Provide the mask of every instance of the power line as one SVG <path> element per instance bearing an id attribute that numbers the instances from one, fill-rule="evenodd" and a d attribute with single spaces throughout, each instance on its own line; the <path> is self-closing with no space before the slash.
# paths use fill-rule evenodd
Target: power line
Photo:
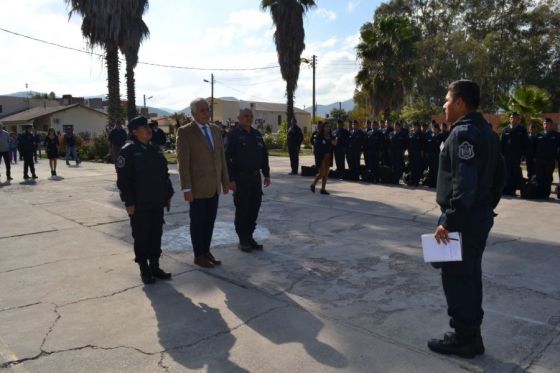
<path id="1" fill-rule="evenodd" d="M 205 71 L 253 71 L 275 69 L 280 67 L 278 65 L 274 66 L 257 67 L 249 68 L 210 68 L 194 67 L 184 66 L 170 65 L 147 62 L 143 62 L 139 61 L 138 64 L 158 67 L 180 69 L 188 70 Z M 36 38 L 26 35 L 22 34 L 2 28 L 0 28 L 0 32 L 1 31 L 28 39 L 38 42 L 65 49 L 79 52 L 101 57 L 105 57 L 105 55 L 81 49 L 71 47 L 48 41 Z"/>

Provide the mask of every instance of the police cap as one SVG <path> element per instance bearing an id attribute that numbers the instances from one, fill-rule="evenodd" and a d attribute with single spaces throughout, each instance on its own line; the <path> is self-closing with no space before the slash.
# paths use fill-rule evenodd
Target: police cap
<path id="1" fill-rule="evenodd" d="M 129 131 L 131 131 L 136 129 L 139 127 L 148 125 L 148 119 L 142 116 L 139 116 L 134 118 L 129 121 L 127 126 Z"/>

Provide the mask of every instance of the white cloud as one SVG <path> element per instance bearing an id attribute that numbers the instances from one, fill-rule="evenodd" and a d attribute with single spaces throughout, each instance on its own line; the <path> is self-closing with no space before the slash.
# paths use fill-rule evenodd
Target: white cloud
<path id="1" fill-rule="evenodd" d="M 348 12 L 351 12 L 360 4 L 361 0 L 351 0 L 347 2 L 347 7 L 346 7 Z"/>
<path id="2" fill-rule="evenodd" d="M 337 16 L 335 12 L 324 8 L 319 8 L 316 12 L 318 16 L 319 16 L 325 19 L 330 22 L 336 20 Z"/>

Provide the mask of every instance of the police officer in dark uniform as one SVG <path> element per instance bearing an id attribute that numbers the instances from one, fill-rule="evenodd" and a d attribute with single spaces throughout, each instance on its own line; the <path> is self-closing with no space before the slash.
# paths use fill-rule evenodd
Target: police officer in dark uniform
<path id="1" fill-rule="evenodd" d="M 373 121 L 371 130 L 367 134 L 365 150 L 366 168 L 367 166 L 373 176 L 373 182 L 379 182 L 379 178 L 380 176 L 379 171 L 384 149 L 385 141 L 384 135 L 379 127 L 379 123 L 377 121 Z"/>
<path id="2" fill-rule="evenodd" d="M 349 167 L 352 177 L 355 178 L 359 176 L 360 168 L 360 160 L 365 140 L 365 133 L 359 128 L 359 124 L 357 120 L 352 121 L 352 129 L 350 130 L 349 137 L 347 152 L 347 156 Z"/>
<path id="3" fill-rule="evenodd" d="M 155 120 L 151 120 L 153 121 L 150 121 L 150 126 L 152 130 L 153 133 L 151 143 L 161 149 L 166 143 L 167 141 L 166 135 L 163 130 L 162 131 L 159 127 L 159 123 Z"/>
<path id="4" fill-rule="evenodd" d="M 521 123 L 521 119 L 518 113 L 514 112 L 510 116 L 510 125 L 509 125 L 503 129 L 501 137 L 501 150 L 505 160 L 507 173 L 507 179 L 506 186 L 504 190 L 504 194 L 514 196 L 516 195 L 516 190 L 520 189 L 523 179 L 521 168 L 521 161 L 522 157 L 526 152 L 528 140 L 528 136 L 526 128 Z"/>
<path id="5" fill-rule="evenodd" d="M 401 122 L 395 122 L 395 129 L 389 133 L 389 154 L 390 164 L 392 175 L 392 184 L 399 184 L 399 180 L 401 179 L 404 169 L 404 154 L 407 147 L 408 140 L 407 133 L 403 131 Z"/>
<path id="6" fill-rule="evenodd" d="M 410 133 L 408 143 L 408 160 L 409 178 L 407 184 L 409 185 L 418 186 L 423 174 L 424 156 L 424 136 L 421 130 L 421 126 L 419 122 L 415 122 L 413 125 L 413 131 Z"/>
<path id="7" fill-rule="evenodd" d="M 294 117 L 293 122 L 288 131 L 287 136 L 288 151 L 289 153 L 291 169 L 290 175 L 297 175 L 299 166 L 299 155 L 301 144 L 303 141 L 303 134 L 300 127 L 297 124 L 297 122 Z"/>
<path id="8" fill-rule="evenodd" d="M 548 199 L 550 196 L 552 181 L 556 162 L 560 160 L 560 134 L 554 130 L 553 122 L 551 118 L 546 118 L 543 123 L 544 131 L 535 137 L 534 145 L 535 167 L 536 179 L 538 187 L 537 194 L 538 198 Z"/>
<path id="9" fill-rule="evenodd" d="M 393 132 L 394 132 L 394 128 L 390 121 L 386 119 L 383 123 L 383 127 L 381 129 L 385 139 L 383 148 L 384 148 L 383 154 L 383 158 L 382 163 L 384 166 L 391 167 L 390 141 L 390 137 Z"/>
<path id="10" fill-rule="evenodd" d="M 491 126 L 480 113 L 476 112 L 480 99 L 480 89 L 474 81 L 460 80 L 450 84 L 444 106 L 446 120 L 455 124 L 441 151 L 437 187 L 437 200 L 442 212 L 435 234 L 436 242 L 445 244 L 449 242 L 448 232 L 460 232 L 462 247 L 462 261 L 440 263 L 443 287 L 448 307 L 448 314 L 451 318 L 450 325 L 456 331 L 446 333 L 443 339 L 434 339 L 428 342 L 428 347 L 435 352 L 443 354 L 454 354 L 468 359 L 485 352 L 480 329 L 484 313 L 482 307 L 482 283 L 481 264 L 487 238 L 494 221 L 494 211 L 500 200 L 505 182 L 505 166 L 500 151 L 500 141 Z"/>
<path id="11" fill-rule="evenodd" d="M 128 136 L 126 132 L 122 127 L 121 123 L 118 123 L 109 133 L 108 140 L 110 145 L 110 149 L 113 163 L 115 163 L 118 156 L 119 156 L 121 148 L 125 145 Z"/>
<path id="12" fill-rule="evenodd" d="M 225 154 L 228 167 L 230 182 L 229 188 L 234 191 L 233 197 L 236 209 L 235 216 L 235 228 L 239 238 L 238 248 L 246 253 L 255 250 L 262 250 L 263 246 L 254 240 L 253 235 L 262 199 L 262 184 L 267 188 L 270 184 L 270 172 L 267 148 L 259 131 L 251 127 L 253 116 L 251 109 L 241 109 L 239 115 L 239 125 L 229 133 Z M 264 177 L 264 182 L 261 182 L 261 171 Z"/>
<path id="13" fill-rule="evenodd" d="M 336 167 L 336 173 L 338 178 L 342 178 L 344 174 L 346 154 L 348 146 L 350 134 L 348 130 L 344 128 L 344 121 L 338 119 L 337 124 L 337 128 L 333 132 L 333 137 L 337 140 L 336 145 L 334 148 L 334 155 Z"/>
<path id="14" fill-rule="evenodd" d="M 164 207 L 170 208 L 170 201 L 174 192 L 169 176 L 166 160 L 160 149 L 151 145 L 152 131 L 146 118 L 140 116 L 129 121 L 128 126 L 133 142 L 126 144 L 122 149 L 116 161 L 117 179 L 117 185 L 120 191 L 120 196 L 126 207 L 130 220 L 134 242 L 135 261 L 139 265 L 141 278 L 144 284 L 153 284 L 156 278 L 166 280 L 171 278 L 171 274 L 162 270 L 159 265 L 159 259 L 162 253 L 161 248 L 162 227 L 164 223 Z"/>
<path id="15" fill-rule="evenodd" d="M 432 129 L 430 135 L 426 137 L 427 143 L 428 173 L 426 178 L 423 184 L 431 188 L 436 187 L 439 163 L 439 156 L 441 145 L 445 140 L 445 136 L 440 130 L 440 125 L 436 122 L 432 122 Z"/>
<path id="16" fill-rule="evenodd" d="M 31 170 L 31 174 L 33 179 L 39 178 L 36 176 L 34 164 L 34 152 L 37 146 L 36 142 L 36 138 L 32 131 L 34 126 L 28 125 L 25 130 L 25 132 L 19 135 L 18 142 L 18 149 L 23 158 L 24 164 L 23 170 L 24 174 L 23 178 L 26 180 L 30 179 L 28 172 L 29 168 Z"/>
<path id="17" fill-rule="evenodd" d="M 535 157 L 534 153 L 535 147 L 535 141 L 538 134 L 537 127 L 533 122 L 528 125 L 528 139 L 527 150 L 525 159 L 526 161 L 527 173 L 527 177 L 530 181 L 535 175 Z"/>

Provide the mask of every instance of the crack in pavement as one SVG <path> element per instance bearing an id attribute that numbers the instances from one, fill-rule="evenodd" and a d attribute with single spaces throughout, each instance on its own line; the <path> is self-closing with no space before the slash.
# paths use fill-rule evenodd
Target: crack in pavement
<path id="1" fill-rule="evenodd" d="M 50 229 L 52 230 L 48 230 L 36 232 L 27 233 L 19 234 L 8 236 L 4 236 L 0 237 L 0 240 L 13 238 L 30 236 L 32 235 L 36 235 L 45 233 L 56 232 L 59 230 L 57 229 Z"/>
<path id="2" fill-rule="evenodd" d="M 10 311 L 15 310 L 22 309 L 33 306 L 43 304 L 42 302 L 34 302 L 36 303 L 32 303 L 19 306 L 3 308 L 4 309 L 0 309 L 0 312 Z"/>
<path id="3" fill-rule="evenodd" d="M 47 265 L 59 263 L 67 261 L 71 261 L 89 259 L 101 258 L 114 256 L 125 255 L 129 255 L 129 253 L 115 253 L 111 254 L 103 255 L 89 256 L 81 257 L 65 258 L 57 260 L 42 263 L 34 265 L 22 267 L 14 268 L 4 271 L 0 272 L 0 274 L 4 274 L 22 270 L 31 269 Z"/>
<path id="4" fill-rule="evenodd" d="M 526 358 L 522 359 L 522 361 L 526 360 L 527 359 L 531 356 L 533 356 L 526 366 L 523 367 L 524 371 L 529 371 L 532 367 L 543 355 L 548 348 L 553 344 L 556 339 L 560 338 L 560 331 L 554 335 L 539 351 L 532 350 L 527 356 Z"/>
<path id="5" fill-rule="evenodd" d="M 522 241 L 522 238 L 520 237 L 516 238 L 515 238 L 503 240 L 497 240 L 488 245 L 487 243 L 486 248 L 493 247 L 500 245 L 509 243 Z"/>

